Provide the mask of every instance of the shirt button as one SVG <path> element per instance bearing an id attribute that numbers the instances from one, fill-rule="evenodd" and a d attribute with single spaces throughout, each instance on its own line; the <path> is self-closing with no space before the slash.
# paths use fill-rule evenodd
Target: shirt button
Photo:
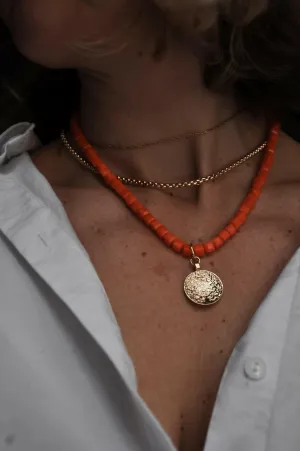
<path id="1" fill-rule="evenodd" d="M 266 375 L 267 368 L 265 363 L 262 359 L 258 358 L 249 358 L 245 361 L 244 368 L 244 372 L 247 378 L 255 381 L 262 380 Z"/>

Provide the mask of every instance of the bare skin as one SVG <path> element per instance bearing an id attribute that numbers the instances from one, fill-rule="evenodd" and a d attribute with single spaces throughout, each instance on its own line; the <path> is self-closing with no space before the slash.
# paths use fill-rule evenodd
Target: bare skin
<path id="1" fill-rule="evenodd" d="M 83 169 L 57 142 L 31 156 L 34 163 L 45 176 L 64 205 L 70 221 L 87 251 L 106 289 L 136 368 L 140 393 L 180 451 L 198 451 L 203 447 L 212 410 L 224 368 L 235 345 L 247 327 L 250 320 L 300 243 L 300 146 L 282 134 L 275 164 L 258 206 L 241 232 L 221 250 L 203 261 L 203 267 L 215 271 L 224 281 L 225 293 L 221 304 L 206 310 L 193 307 L 185 298 L 182 291 L 183 280 L 191 270 L 188 261 L 170 251 L 136 219 L 112 193 L 94 175 Z M 202 81 L 200 63 L 187 44 L 171 31 L 166 48 L 162 48 L 163 19 L 150 2 L 137 0 L 101 2 L 101 9 L 78 0 L 44 0 L 42 9 L 40 0 L 19 0 L 24 16 L 12 21 L 15 40 L 25 55 L 45 65 L 78 68 L 82 82 L 80 120 L 87 138 L 96 146 L 102 141 L 125 144 L 147 141 L 210 127 L 231 114 L 237 109 L 229 92 L 219 95 L 209 92 Z M 116 173 L 141 178 L 176 181 L 193 178 L 216 171 L 247 153 L 265 138 L 266 124 L 262 118 L 252 118 L 244 114 L 220 130 L 197 140 L 183 141 L 171 146 L 151 147 L 138 152 L 101 150 L 100 155 Z M 206 185 L 199 189 L 166 193 L 141 189 L 133 189 L 140 200 L 174 233 L 187 241 L 197 242 L 207 240 L 221 229 L 232 216 L 247 193 L 261 161 L 258 157 L 215 183 Z M 136 19 L 136 4 L 145 6 L 126 46 L 108 55 L 91 57 L 89 51 L 73 51 L 77 39 L 100 40 L 122 26 L 121 3 L 131 20 Z"/>

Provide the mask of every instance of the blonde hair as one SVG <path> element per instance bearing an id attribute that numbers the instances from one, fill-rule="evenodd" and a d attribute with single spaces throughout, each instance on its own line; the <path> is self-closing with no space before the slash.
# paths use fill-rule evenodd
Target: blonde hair
<path id="1" fill-rule="evenodd" d="M 237 94 L 238 99 L 249 108 L 253 106 L 267 109 L 277 115 L 286 109 L 300 110 L 300 8 L 298 0 L 154 0 L 174 24 L 192 36 L 197 47 L 205 52 L 206 62 L 204 76 L 208 86 L 218 88 L 229 86 L 233 88 Z"/>

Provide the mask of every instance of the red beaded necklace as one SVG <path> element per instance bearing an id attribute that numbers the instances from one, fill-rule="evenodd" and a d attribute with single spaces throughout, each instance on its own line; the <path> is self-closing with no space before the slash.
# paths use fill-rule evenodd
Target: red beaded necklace
<path id="1" fill-rule="evenodd" d="M 199 305 L 210 305 L 219 301 L 223 294 L 223 285 L 219 277 L 214 273 L 200 269 L 200 258 L 209 254 L 222 247 L 228 240 L 232 238 L 246 221 L 249 214 L 254 208 L 264 186 L 273 163 L 280 130 L 279 124 L 275 124 L 271 129 L 263 161 L 257 175 L 254 180 L 250 191 L 240 206 L 238 211 L 226 227 L 215 237 L 211 240 L 203 244 L 192 245 L 185 243 L 173 234 L 152 215 L 134 195 L 109 169 L 102 161 L 97 152 L 93 147 L 86 139 L 77 121 L 74 117 L 71 122 L 71 132 L 79 147 L 83 151 L 88 162 L 94 166 L 105 182 L 109 187 L 119 195 L 129 209 L 147 226 L 161 239 L 164 244 L 174 251 L 191 260 L 195 270 L 185 279 L 184 286 L 185 293 L 190 300 Z"/>

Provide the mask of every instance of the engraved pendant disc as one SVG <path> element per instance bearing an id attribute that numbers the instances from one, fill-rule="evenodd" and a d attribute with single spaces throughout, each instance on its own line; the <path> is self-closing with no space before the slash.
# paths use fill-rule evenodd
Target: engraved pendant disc
<path id="1" fill-rule="evenodd" d="M 197 270 L 192 273 L 188 275 L 184 282 L 184 291 L 189 300 L 196 304 L 203 306 L 208 306 L 217 303 L 221 298 L 223 294 L 223 284 L 220 278 L 215 274 L 209 271 L 203 270 Z"/>

